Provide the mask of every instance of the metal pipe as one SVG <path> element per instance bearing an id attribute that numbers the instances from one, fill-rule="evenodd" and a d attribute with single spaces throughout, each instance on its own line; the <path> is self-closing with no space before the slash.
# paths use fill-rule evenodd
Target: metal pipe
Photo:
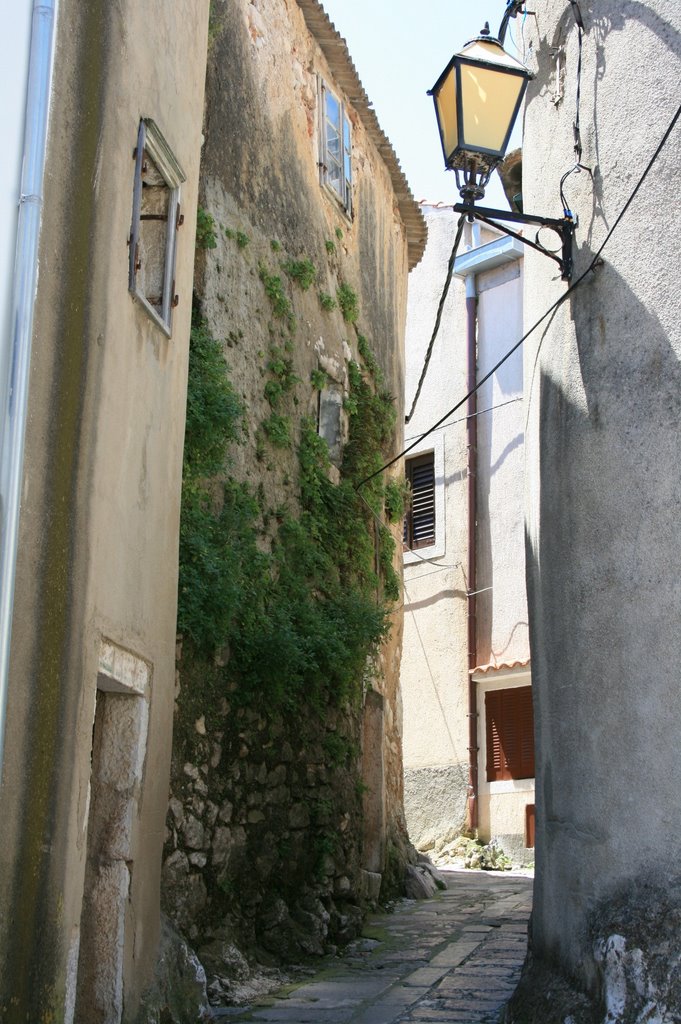
<path id="1" fill-rule="evenodd" d="M 34 0 L 33 5 L 21 180 L 13 288 L 10 348 L 7 359 L 8 379 L 1 382 L 3 402 L 0 443 L 0 510 L 3 516 L 0 531 L 0 780 L 2 775 L 17 548 L 32 335 L 38 276 L 38 256 L 43 196 L 43 186 L 53 65 L 57 0 Z"/>
<path id="2" fill-rule="evenodd" d="M 467 411 L 467 441 L 468 447 L 467 476 L 468 531 L 467 585 L 468 637 L 468 676 L 469 768 L 468 825 L 472 831 L 478 828 L 478 748 L 477 729 L 478 725 L 477 686 L 471 675 L 477 663 L 476 530 L 477 508 L 477 437 L 478 430 L 477 407 L 477 392 L 469 396 Z M 467 372 L 467 392 L 473 392 L 476 384 L 477 372 L 476 360 L 477 354 L 477 301 L 475 273 L 466 276 L 467 352 L 466 360 Z"/>

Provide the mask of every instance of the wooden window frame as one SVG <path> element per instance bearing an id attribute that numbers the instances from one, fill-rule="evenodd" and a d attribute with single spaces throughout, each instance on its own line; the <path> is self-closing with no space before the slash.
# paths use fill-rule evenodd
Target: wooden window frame
<path id="1" fill-rule="evenodd" d="M 352 150 L 352 129 L 346 106 L 338 94 L 320 77 L 319 82 L 319 157 L 320 183 L 328 189 L 341 206 L 350 220 L 353 214 Z M 331 127 L 336 131 L 340 145 L 340 160 L 331 155 L 329 145 L 329 133 Z M 337 125 L 329 116 L 328 111 L 329 97 L 337 104 L 339 116 Z M 335 180 L 330 173 L 330 167 L 333 162 L 338 168 L 338 176 Z"/>
<path id="2" fill-rule="evenodd" d="M 485 693 L 486 749 L 487 760 L 486 775 L 488 782 L 535 778 L 533 710 L 531 685 L 497 690 L 490 690 Z"/>
<path id="3" fill-rule="evenodd" d="M 404 519 L 403 546 L 405 551 L 416 550 L 422 548 L 431 547 L 436 543 L 437 533 L 436 498 L 435 451 L 429 451 L 405 460 L 405 476 L 411 492 L 411 500 Z M 418 527 L 419 536 L 415 539 L 416 530 L 414 520 L 415 505 L 424 503 L 423 494 L 425 490 L 425 485 L 417 493 L 414 488 L 414 472 L 419 470 L 426 466 L 431 470 L 432 480 L 429 486 L 430 492 L 425 500 L 430 508 L 430 513 L 432 526 L 426 536 L 421 535 L 421 526 Z"/>
<path id="4" fill-rule="evenodd" d="M 136 150 L 134 154 L 135 162 L 132 221 L 129 244 L 129 291 L 155 323 L 170 337 L 172 329 L 172 310 L 177 305 L 178 297 L 175 293 L 175 272 L 177 241 L 177 232 L 183 220 L 180 210 L 180 186 L 187 178 L 158 127 L 151 118 L 143 118 L 139 124 Z M 162 281 L 162 292 L 158 306 L 150 302 L 140 282 L 139 272 L 142 266 L 141 244 L 143 193 L 147 159 L 151 159 L 167 186 L 169 191 L 166 221 L 166 233 Z"/>

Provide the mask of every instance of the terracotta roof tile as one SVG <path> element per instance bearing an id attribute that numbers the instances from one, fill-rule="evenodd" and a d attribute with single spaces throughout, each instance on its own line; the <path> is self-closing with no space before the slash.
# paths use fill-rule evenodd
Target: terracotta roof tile
<path id="1" fill-rule="evenodd" d="M 480 675 L 497 672 L 507 672 L 515 669 L 528 668 L 530 665 L 530 658 L 523 660 L 517 660 L 510 662 L 490 663 L 485 665 L 477 666 L 469 672 L 470 675 L 478 674 Z"/>

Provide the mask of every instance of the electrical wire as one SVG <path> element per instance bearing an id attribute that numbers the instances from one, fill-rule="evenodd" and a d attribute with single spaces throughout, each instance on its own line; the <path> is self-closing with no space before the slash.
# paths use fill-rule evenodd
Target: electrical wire
<path id="1" fill-rule="evenodd" d="M 409 414 L 405 418 L 405 423 L 408 423 L 413 415 L 426 376 L 435 341 L 439 331 L 444 306 L 452 279 L 456 256 L 461 239 L 466 218 L 465 213 L 459 220 L 454 243 L 448 264 L 447 273 L 442 293 L 439 302 L 434 327 L 426 353 L 423 367 Z"/>
<path id="2" fill-rule="evenodd" d="M 633 202 L 660 154 L 681 116 L 681 104 L 677 109 L 661 140 L 634 188 L 595 254 L 584 271 L 544 313 L 522 337 L 518 340 L 483 378 L 451 409 L 446 413 L 430 428 L 422 434 L 411 444 L 381 467 L 354 486 L 357 491 L 371 480 L 393 465 L 422 442 L 470 399 L 538 328 L 541 324 L 575 292 L 599 263 L 603 251 Z"/>
<path id="3" fill-rule="evenodd" d="M 451 421 L 450 423 L 446 423 L 436 429 L 441 430 L 448 429 L 453 426 L 459 424 L 468 420 L 496 410 L 512 404 L 524 401 L 522 397 L 518 397 L 475 412 Z M 411 440 L 415 437 L 420 437 L 420 435 L 413 435 L 404 439 L 407 441 Z"/>
<path id="4" fill-rule="evenodd" d="M 577 0 L 570 0 L 573 12 L 578 29 L 578 51 L 576 101 L 576 111 L 573 126 L 575 164 L 561 177 L 559 187 L 560 198 L 565 216 L 569 218 L 573 216 L 565 195 L 564 188 L 565 182 L 572 174 L 579 173 L 583 170 L 587 172 L 593 180 L 592 170 L 581 162 L 583 150 L 581 135 L 580 113 L 581 105 L 581 86 L 584 24 Z"/>

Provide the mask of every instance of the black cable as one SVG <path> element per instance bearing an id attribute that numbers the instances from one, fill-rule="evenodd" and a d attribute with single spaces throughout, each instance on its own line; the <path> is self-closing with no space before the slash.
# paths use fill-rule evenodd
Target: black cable
<path id="1" fill-rule="evenodd" d="M 445 282 L 438 306 L 434 328 L 426 353 L 423 367 L 409 414 L 405 418 L 405 423 L 408 423 L 413 415 L 427 372 L 434 344 L 438 334 L 444 306 L 452 279 L 455 261 L 464 226 L 466 215 L 462 215 L 459 220 L 455 240 L 449 260 Z"/>
<path id="2" fill-rule="evenodd" d="M 358 490 L 372 479 L 387 469 L 418 445 L 435 430 L 450 416 L 465 404 L 510 357 L 537 328 L 580 286 L 597 264 L 605 247 L 628 210 L 658 158 L 660 153 L 681 116 L 681 104 L 672 119 L 659 144 L 628 199 L 622 208 L 602 243 L 581 275 L 546 311 L 540 318 L 476 385 L 451 409 L 432 426 L 407 447 L 383 466 L 358 483 L 354 488 Z"/>
<path id="3" fill-rule="evenodd" d="M 578 53 L 575 118 L 573 124 L 575 163 L 560 179 L 559 191 L 565 217 L 572 217 L 572 213 L 564 193 L 564 184 L 570 176 L 583 170 L 587 171 L 593 180 L 592 169 L 581 163 L 583 150 L 581 135 L 580 113 L 581 105 L 581 85 L 584 25 L 580 9 L 576 0 L 570 0 L 573 12 L 578 29 Z"/>

